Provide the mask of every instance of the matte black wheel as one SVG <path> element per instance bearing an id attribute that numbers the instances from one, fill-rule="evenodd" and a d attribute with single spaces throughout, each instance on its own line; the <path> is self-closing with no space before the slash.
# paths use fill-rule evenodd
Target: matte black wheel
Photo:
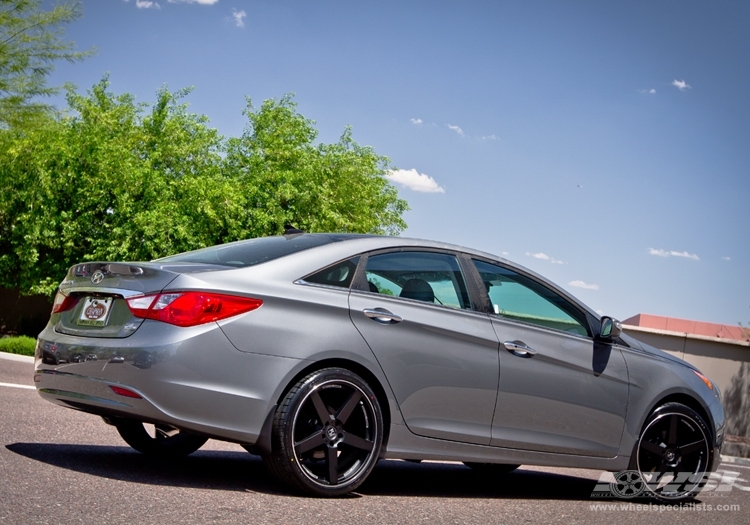
<path id="1" fill-rule="evenodd" d="M 465 466 L 484 474 L 504 475 L 513 471 L 520 467 L 520 465 L 514 464 L 499 464 L 489 463 L 467 462 L 463 462 Z"/>
<path id="2" fill-rule="evenodd" d="M 273 423 L 272 456 L 263 457 L 271 472 L 296 490 L 319 496 L 339 496 L 355 490 L 367 477 L 377 462 L 383 438 L 383 418 L 377 398 L 366 382 L 354 373 L 345 369 L 329 368 L 312 373 L 298 382 L 286 395 L 276 412 Z"/>
<path id="3" fill-rule="evenodd" d="M 139 421 L 122 419 L 113 422 L 122 438 L 134 449 L 149 456 L 165 458 L 177 458 L 186 456 L 196 451 L 206 442 L 207 438 L 183 432 L 176 428 L 166 425 L 157 425 L 145 424 Z"/>
<path id="4" fill-rule="evenodd" d="M 710 442 L 710 431 L 701 416 L 687 406 L 677 403 L 668 403 L 655 410 L 649 418 L 636 444 L 635 451 L 631 464 L 632 469 L 638 471 L 649 492 L 662 501 L 676 502 L 690 499 L 697 495 L 705 483 L 705 474 L 712 462 L 713 449 Z"/>

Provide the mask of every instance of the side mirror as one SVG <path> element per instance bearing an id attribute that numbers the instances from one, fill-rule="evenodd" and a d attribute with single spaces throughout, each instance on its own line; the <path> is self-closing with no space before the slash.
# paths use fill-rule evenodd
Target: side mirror
<path id="1" fill-rule="evenodd" d="M 601 323 L 600 338 L 609 340 L 617 337 L 621 334 L 622 330 L 621 322 L 615 319 L 610 317 L 605 316 L 601 318 Z"/>

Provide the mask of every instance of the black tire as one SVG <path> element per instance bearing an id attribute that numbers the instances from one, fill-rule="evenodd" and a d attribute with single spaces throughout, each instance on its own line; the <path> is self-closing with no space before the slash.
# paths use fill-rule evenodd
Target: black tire
<path id="1" fill-rule="evenodd" d="M 482 474 L 495 475 L 502 475 L 510 473 L 520 467 L 520 465 L 514 464 L 501 464 L 489 463 L 467 462 L 463 462 L 464 465 Z"/>
<path id="2" fill-rule="evenodd" d="M 272 454 L 263 458 L 271 473 L 295 490 L 316 496 L 331 497 L 344 495 L 354 490 L 364 482 L 378 461 L 383 438 L 383 417 L 377 397 L 368 384 L 356 374 L 346 369 L 328 368 L 312 373 L 302 379 L 285 395 L 274 416 L 272 432 Z"/>
<path id="3" fill-rule="evenodd" d="M 183 432 L 168 425 L 148 425 L 149 431 L 141 421 L 123 419 L 113 422 L 120 436 L 134 449 L 146 455 L 158 458 L 174 459 L 184 457 L 196 451 L 206 442 L 208 438 Z"/>
<path id="4" fill-rule="evenodd" d="M 713 462 L 714 449 L 711 444 L 711 432 L 701 416 L 692 409 L 679 403 L 668 403 L 656 409 L 648 418 L 636 443 L 629 467 L 639 473 L 648 493 L 660 501 L 673 503 L 693 499 L 705 485 L 708 470 Z"/>

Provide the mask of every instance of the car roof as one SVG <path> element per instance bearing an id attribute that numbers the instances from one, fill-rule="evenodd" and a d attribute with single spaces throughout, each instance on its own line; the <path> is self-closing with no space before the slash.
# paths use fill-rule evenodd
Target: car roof
<path id="1" fill-rule="evenodd" d="M 333 241 L 346 241 L 348 246 L 355 244 L 363 247 L 365 251 L 381 248 L 398 247 L 421 247 L 439 249 L 462 252 L 470 254 L 494 259 L 505 260 L 505 259 L 493 254 L 461 245 L 446 242 L 429 240 L 420 238 L 366 234 L 355 234 L 351 233 L 343 234 L 317 233 L 305 233 L 301 234 L 294 234 L 301 236 L 321 236 L 329 238 Z"/>

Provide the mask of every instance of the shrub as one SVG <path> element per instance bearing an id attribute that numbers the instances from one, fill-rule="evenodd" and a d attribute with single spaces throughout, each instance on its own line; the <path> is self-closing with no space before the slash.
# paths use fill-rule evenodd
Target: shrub
<path id="1" fill-rule="evenodd" d="M 30 356 L 34 355 L 36 340 L 33 338 L 25 336 L 21 336 L 17 337 L 10 337 L 0 338 L 0 352 L 4 352 Z"/>

